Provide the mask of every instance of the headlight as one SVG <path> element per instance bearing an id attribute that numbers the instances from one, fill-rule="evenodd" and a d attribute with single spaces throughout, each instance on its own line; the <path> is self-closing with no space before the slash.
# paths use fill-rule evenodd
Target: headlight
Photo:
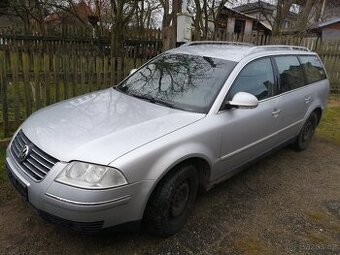
<path id="1" fill-rule="evenodd" d="M 68 164 L 57 177 L 56 181 L 73 186 L 89 189 L 101 189 L 115 187 L 127 184 L 127 180 L 119 170 L 110 167 L 91 164 L 90 163 L 78 162 L 75 161 Z"/>

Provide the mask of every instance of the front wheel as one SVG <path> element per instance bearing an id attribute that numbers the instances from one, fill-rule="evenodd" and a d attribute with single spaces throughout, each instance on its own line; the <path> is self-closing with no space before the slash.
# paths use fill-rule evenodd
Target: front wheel
<path id="1" fill-rule="evenodd" d="M 172 235 L 179 231 L 185 224 L 196 197 L 198 188 L 198 180 L 197 171 L 195 167 L 191 165 L 187 165 L 175 169 L 168 174 L 158 185 L 152 194 L 146 208 L 144 216 L 144 226 L 149 233 L 163 237 L 167 237 Z"/>
<path id="2" fill-rule="evenodd" d="M 318 117 L 316 113 L 314 112 L 313 112 L 304 124 L 299 134 L 295 143 L 295 148 L 300 151 L 307 149 L 311 141 L 315 131 L 318 121 Z"/>

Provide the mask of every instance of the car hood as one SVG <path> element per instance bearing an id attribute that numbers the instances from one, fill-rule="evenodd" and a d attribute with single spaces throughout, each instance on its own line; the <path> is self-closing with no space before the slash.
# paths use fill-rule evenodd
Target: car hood
<path id="1" fill-rule="evenodd" d="M 77 160 L 106 165 L 115 159 L 125 154 L 134 149 L 203 118 L 206 114 L 193 113 L 170 108 L 154 104 L 129 96 L 110 88 L 81 96 L 44 108 L 31 115 L 22 125 L 22 129 L 25 134 L 34 144 L 47 153 L 56 158 L 65 162 Z"/>

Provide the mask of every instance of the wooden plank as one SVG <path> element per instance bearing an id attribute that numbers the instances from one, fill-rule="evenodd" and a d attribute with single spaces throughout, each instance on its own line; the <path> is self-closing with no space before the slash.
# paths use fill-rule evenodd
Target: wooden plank
<path id="1" fill-rule="evenodd" d="M 18 77 L 19 61 L 19 53 L 17 48 L 12 47 L 11 49 L 10 56 L 10 63 L 12 78 L 13 93 L 14 99 L 13 101 L 14 105 L 14 117 L 16 125 L 17 126 L 21 125 L 20 124 L 20 90 Z"/>
<path id="2" fill-rule="evenodd" d="M 103 67 L 103 85 L 105 88 L 109 87 L 108 76 L 108 57 L 106 56 L 104 56 L 103 62 L 104 60 Z"/>
<path id="3" fill-rule="evenodd" d="M 63 73 L 62 79 L 63 85 L 63 98 L 64 100 L 68 98 L 68 71 L 69 69 L 68 62 L 69 64 L 68 59 L 67 51 L 64 49 L 66 48 L 64 45 L 64 48 L 62 56 L 62 67 L 61 69 Z"/>
<path id="4" fill-rule="evenodd" d="M 101 77 L 102 69 L 101 60 L 100 56 L 96 56 L 95 59 L 96 67 L 95 65 L 96 75 L 95 73 L 96 79 L 95 83 L 97 90 L 101 89 Z"/>
<path id="5" fill-rule="evenodd" d="M 74 51 L 73 51 L 71 59 L 72 61 L 71 72 L 72 70 L 72 82 L 71 80 L 72 91 L 71 93 L 72 97 L 76 96 L 76 87 L 78 78 L 77 71 L 77 58 L 74 53 Z"/>
<path id="6" fill-rule="evenodd" d="M 54 84 L 54 102 L 58 102 L 60 100 L 59 83 L 60 82 L 59 77 L 59 63 L 60 61 L 58 53 L 57 53 L 53 55 L 53 62 Z"/>
<path id="7" fill-rule="evenodd" d="M 85 56 L 81 56 L 80 59 L 80 75 L 81 89 L 82 93 L 85 92 L 86 92 L 86 85 L 85 83 L 86 77 L 87 63 L 86 58 Z"/>
<path id="8" fill-rule="evenodd" d="M 116 68 L 116 59 L 115 57 L 111 57 L 111 69 L 110 67 L 111 73 L 111 84 L 116 85 L 117 85 L 117 81 Z"/>
<path id="9" fill-rule="evenodd" d="M 8 82 L 7 77 L 6 54 L 7 56 L 6 51 L 0 51 L 0 66 L 3 68 L 0 68 L 1 95 L 2 111 L 3 132 L 4 137 L 9 137 L 10 134 L 9 129 L 9 125 L 8 106 L 8 100 L 7 95 L 8 97 L 7 90 Z"/>
<path id="10" fill-rule="evenodd" d="M 116 58 L 117 62 L 117 73 L 116 71 L 117 80 L 116 84 L 118 84 L 122 79 L 122 58 L 120 57 L 118 57 Z"/>
<path id="11" fill-rule="evenodd" d="M 41 56 L 40 52 L 35 52 L 33 57 L 34 61 L 33 60 L 34 76 L 34 80 L 32 88 L 33 90 L 33 97 L 35 104 L 35 110 L 37 110 L 41 108 L 41 97 L 40 82 L 41 82 L 40 78 L 40 74 L 41 68 L 40 70 L 41 64 Z"/>
<path id="12" fill-rule="evenodd" d="M 50 80 L 50 55 L 48 52 L 44 52 L 44 77 L 45 95 L 45 105 L 49 105 L 51 103 L 50 96 L 50 90 L 51 92 L 50 85 L 51 87 Z"/>
<path id="13" fill-rule="evenodd" d="M 23 65 L 22 70 L 23 74 L 24 94 L 25 116 L 26 117 L 28 117 L 32 112 L 32 101 L 30 85 L 30 56 L 27 49 L 25 49 L 22 53 L 22 63 Z"/>
<path id="14" fill-rule="evenodd" d="M 90 92 L 92 91 L 93 79 L 93 70 L 92 72 L 94 64 L 93 63 L 93 58 L 91 53 L 88 57 L 87 64 L 88 62 L 88 69 L 87 71 L 88 75 L 87 79 L 88 83 L 88 91 Z"/>

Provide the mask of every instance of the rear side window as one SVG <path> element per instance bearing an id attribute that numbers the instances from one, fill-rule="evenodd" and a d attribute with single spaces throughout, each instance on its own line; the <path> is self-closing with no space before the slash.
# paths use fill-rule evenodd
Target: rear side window
<path id="1" fill-rule="evenodd" d="M 303 68 L 305 72 L 307 78 L 307 82 L 310 83 L 312 83 L 321 80 L 326 79 L 326 75 L 322 64 L 320 60 L 317 56 L 300 56 L 300 61 Z"/>
<path id="2" fill-rule="evenodd" d="M 278 56 L 280 57 L 275 57 L 275 59 L 278 69 L 279 73 L 280 81 L 281 92 L 285 92 L 291 90 L 301 87 L 305 85 L 304 76 L 302 68 L 298 59 L 296 56 Z"/>
<path id="3" fill-rule="evenodd" d="M 241 92 L 247 92 L 256 96 L 260 100 L 273 96 L 274 92 L 274 77 L 271 62 L 269 58 L 262 59 L 256 60 L 250 63 L 246 66 L 244 68 L 237 77 L 235 82 L 231 88 L 227 99 L 231 100 L 236 93 Z"/>

